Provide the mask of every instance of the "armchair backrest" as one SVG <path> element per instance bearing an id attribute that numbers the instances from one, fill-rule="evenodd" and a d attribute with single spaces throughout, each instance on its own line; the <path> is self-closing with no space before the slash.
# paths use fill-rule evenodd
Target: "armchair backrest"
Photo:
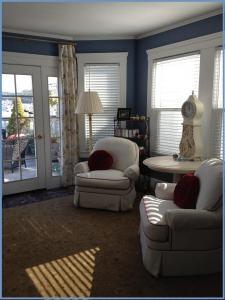
<path id="1" fill-rule="evenodd" d="M 107 137 L 101 139 L 97 141 L 94 147 L 92 152 L 98 150 L 104 150 L 108 152 L 112 155 L 113 159 L 113 162 L 112 169 L 117 169 L 123 171 L 128 167 L 134 164 L 139 164 L 139 149 L 136 143 L 124 138 L 114 137 Z"/>
<path id="2" fill-rule="evenodd" d="M 216 158 L 212 158 L 203 162 L 195 173 L 195 176 L 199 177 L 200 185 L 200 189 L 196 205 L 196 209 L 215 210 L 220 206 L 222 197 L 222 182 L 223 168 L 223 164 L 222 160 Z"/>

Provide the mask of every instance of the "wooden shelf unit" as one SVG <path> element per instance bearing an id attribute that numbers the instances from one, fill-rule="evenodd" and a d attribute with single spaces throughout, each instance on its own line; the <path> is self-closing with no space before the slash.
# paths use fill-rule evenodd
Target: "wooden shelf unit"
<path id="1" fill-rule="evenodd" d="M 116 117 L 114 120 L 114 136 L 125 138 L 130 140 L 134 142 L 139 146 L 140 152 L 140 160 L 141 162 L 144 158 L 149 156 L 150 150 L 150 135 L 149 128 L 150 120 L 147 116 L 144 120 L 140 119 L 118 120 Z"/>

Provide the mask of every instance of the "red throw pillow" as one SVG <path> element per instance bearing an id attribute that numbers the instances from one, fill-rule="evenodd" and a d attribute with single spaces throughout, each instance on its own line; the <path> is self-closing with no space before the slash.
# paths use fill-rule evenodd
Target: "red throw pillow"
<path id="1" fill-rule="evenodd" d="M 104 150 L 95 150 L 90 156 L 88 160 L 88 165 L 91 171 L 98 170 L 105 170 L 110 169 L 113 163 L 113 159 L 111 155 L 111 154 Z"/>
<path id="2" fill-rule="evenodd" d="M 15 141 L 17 138 L 16 134 L 13 134 L 7 137 L 7 141 Z"/>
<path id="3" fill-rule="evenodd" d="M 174 203 L 178 206 L 182 208 L 191 209 L 196 208 L 196 204 L 199 191 L 200 185 L 198 177 L 197 177 L 192 174 L 186 174 L 180 179 L 175 188 L 174 193 Z"/>
<path id="4" fill-rule="evenodd" d="M 7 137 L 7 141 L 14 141 L 18 139 L 18 134 L 13 134 Z M 21 137 L 25 137 L 25 135 L 23 134 L 19 134 L 20 139 Z"/>

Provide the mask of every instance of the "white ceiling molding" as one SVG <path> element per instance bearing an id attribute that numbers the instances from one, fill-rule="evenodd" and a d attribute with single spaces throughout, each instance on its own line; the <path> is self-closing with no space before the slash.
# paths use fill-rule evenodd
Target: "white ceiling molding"
<path id="1" fill-rule="evenodd" d="M 40 33 L 35 32 L 22 30 L 18 30 L 11 28 L 4 28 L 3 26 L 2 31 L 3 32 L 15 34 L 27 35 L 45 38 L 60 39 L 70 40 L 73 41 L 74 39 L 73 37 L 69 36 L 65 36 L 57 34 L 50 34 L 44 33 L 38 32 Z"/>
<path id="2" fill-rule="evenodd" d="M 67 36 L 56 34 L 51 34 L 32 32 L 33 31 L 18 30 L 11 28 L 4 28 L 3 26 L 2 31 L 2 32 L 16 34 L 33 36 L 34 37 L 58 39 L 75 41 L 90 40 L 116 40 L 131 39 L 135 39 L 135 36 L 133 35 L 123 35 L 113 36 L 108 35 L 90 36 L 78 36 L 80 35 L 74 36 Z"/>
<path id="3" fill-rule="evenodd" d="M 154 30 L 144 34 L 138 35 L 134 38 L 139 39 L 140 39 L 154 35 L 155 35 L 159 33 L 163 32 L 180 27 L 186 25 L 202 20 L 210 17 L 218 15 L 223 13 L 223 12 L 222 8 L 221 10 L 217 10 L 213 12 L 206 14 L 204 14 L 200 16 L 188 19 L 184 21 L 176 23 L 175 24 L 163 27 L 156 30 Z"/>

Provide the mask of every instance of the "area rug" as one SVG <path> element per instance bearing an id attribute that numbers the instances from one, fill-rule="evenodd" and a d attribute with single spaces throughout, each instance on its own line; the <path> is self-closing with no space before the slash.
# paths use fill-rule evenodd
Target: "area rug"
<path id="1" fill-rule="evenodd" d="M 13 207 L 32 203 L 37 202 L 48 200 L 54 198 L 56 198 L 74 194 L 74 186 L 70 186 L 68 187 L 63 187 L 52 189 L 47 190 L 47 189 L 38 190 L 32 191 L 16 194 L 11 195 L 3 196 L 2 203 L 2 207 L 5 208 Z"/>
<path id="2" fill-rule="evenodd" d="M 136 201 L 135 207 L 132 211 L 119 213 L 90 209 L 74 208 L 72 195 L 11 208 L 3 209 L 3 297 L 10 297 L 220 297 L 222 292 L 222 274 L 216 274 L 204 276 L 186 277 L 154 278 L 144 268 L 142 262 L 138 236 L 139 218 L 138 208 L 140 197 Z"/>

